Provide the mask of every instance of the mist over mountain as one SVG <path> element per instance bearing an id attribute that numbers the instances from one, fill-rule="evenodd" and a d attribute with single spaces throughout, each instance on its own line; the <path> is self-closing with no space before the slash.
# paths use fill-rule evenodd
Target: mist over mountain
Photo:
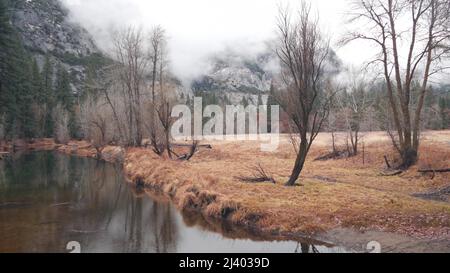
<path id="1" fill-rule="evenodd" d="M 20 36 L 24 47 L 31 53 L 38 63 L 39 67 L 43 68 L 45 56 L 49 56 L 55 63 L 61 64 L 68 71 L 71 76 L 71 85 L 74 93 L 82 92 L 82 86 L 86 76 L 86 69 L 89 64 L 95 62 L 102 62 L 103 57 L 101 52 L 96 45 L 92 36 L 80 25 L 68 20 L 69 12 L 61 3 L 59 0 L 20 0 L 11 3 L 11 22 Z"/>
<path id="2" fill-rule="evenodd" d="M 265 53 L 252 57 L 243 56 L 232 50 L 217 54 L 210 59 L 210 67 L 206 74 L 193 82 L 192 87 L 193 91 L 211 91 L 216 92 L 220 91 L 231 92 L 237 92 L 252 93 L 256 94 L 269 92 L 272 78 L 272 76 L 269 65 L 273 62 L 273 56 L 269 53 Z"/>
<path id="3" fill-rule="evenodd" d="M 45 56 L 49 56 L 56 62 L 61 64 L 68 70 L 71 77 L 71 85 L 74 92 L 80 92 L 86 76 L 87 65 L 91 62 L 102 61 L 103 55 L 108 55 L 104 46 L 97 46 L 95 36 L 84 28 L 82 22 L 77 22 L 71 14 L 64 1 L 56 0 L 21 0 L 13 4 L 12 23 L 22 38 L 24 46 L 30 51 L 37 61 L 39 66 L 43 66 Z M 267 47 L 263 48 L 255 46 L 242 51 L 237 47 L 227 47 L 223 50 L 217 51 L 202 60 L 201 71 L 196 72 L 191 79 L 185 80 L 184 75 L 174 74 L 175 80 L 179 94 L 191 96 L 197 91 L 234 93 L 229 97 L 239 97 L 233 100 L 239 102 L 244 95 L 257 95 L 269 91 L 276 63 L 273 53 Z"/>

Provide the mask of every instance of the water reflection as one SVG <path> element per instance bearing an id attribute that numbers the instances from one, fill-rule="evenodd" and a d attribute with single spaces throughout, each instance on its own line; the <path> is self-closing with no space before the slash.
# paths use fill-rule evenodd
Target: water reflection
<path id="1" fill-rule="evenodd" d="M 341 249 L 288 241 L 282 242 L 269 242 L 248 230 L 239 230 L 223 222 L 213 222 L 191 212 L 181 214 L 174 209 L 166 199 L 143 190 L 134 188 L 125 183 L 120 167 L 90 159 L 73 157 L 51 152 L 40 152 L 22 155 L 17 155 L 0 162 L 0 252 L 68 252 L 65 248 L 69 241 L 80 241 L 82 252 L 309 252 L 337 252 Z"/>

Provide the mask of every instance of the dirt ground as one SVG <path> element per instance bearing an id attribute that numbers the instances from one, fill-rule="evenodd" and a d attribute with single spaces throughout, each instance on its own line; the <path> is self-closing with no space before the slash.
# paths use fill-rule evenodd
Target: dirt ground
<path id="1" fill-rule="evenodd" d="M 124 168 L 131 180 L 162 192 L 171 197 L 178 209 L 195 209 L 209 217 L 227 219 L 233 223 L 259 229 L 263 232 L 275 234 L 298 234 L 311 235 L 339 228 L 349 228 L 360 231 L 369 230 L 393 232 L 419 238 L 450 239 L 450 204 L 448 199 L 439 201 L 415 197 L 417 193 L 428 194 L 450 187 L 450 174 L 421 174 L 416 171 L 420 168 L 450 168 L 450 131 L 424 133 L 418 164 L 403 174 L 396 176 L 384 176 L 380 173 L 385 169 L 384 156 L 386 154 L 391 162 L 395 162 L 396 156 L 385 133 L 369 133 L 364 135 L 364 152 L 355 157 L 324 161 L 314 161 L 315 158 L 330 151 L 331 147 L 331 136 L 327 134 L 320 134 L 312 148 L 298 186 L 291 189 L 283 185 L 287 180 L 294 162 L 295 154 L 287 137 L 283 136 L 278 150 L 270 153 L 261 152 L 260 143 L 255 141 L 211 141 L 206 143 L 212 144 L 213 150 L 203 149 L 189 162 L 184 162 L 158 158 L 149 149 L 135 148 L 127 150 Z M 241 182 L 237 177 L 252 176 L 253 168 L 258 163 L 275 178 L 276 184 L 267 183 L 257 184 Z M 337 137 L 342 147 L 344 138 L 342 135 Z"/>

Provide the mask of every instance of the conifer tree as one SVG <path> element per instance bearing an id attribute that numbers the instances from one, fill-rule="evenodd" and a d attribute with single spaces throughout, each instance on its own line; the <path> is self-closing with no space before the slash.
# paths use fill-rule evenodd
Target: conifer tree
<path id="1" fill-rule="evenodd" d="M 23 55 L 19 58 L 18 63 L 22 68 L 19 72 L 19 80 L 17 88 L 16 99 L 18 110 L 18 119 L 20 124 L 19 133 L 18 137 L 23 138 L 31 138 L 35 136 L 36 130 L 35 132 L 36 126 L 35 117 L 33 111 L 33 102 L 36 94 L 34 94 L 35 88 L 33 85 L 32 74 L 32 63 L 31 58 L 23 51 L 19 54 Z"/>
<path id="2" fill-rule="evenodd" d="M 52 114 L 53 110 L 55 106 L 55 99 L 54 94 L 55 94 L 53 86 L 53 78 L 54 72 L 53 65 L 49 56 L 47 54 L 45 61 L 41 77 L 42 79 L 42 95 L 41 95 L 43 103 L 42 106 L 44 110 L 44 118 L 42 126 L 43 132 L 44 137 L 53 137 L 54 133 L 54 122 Z"/>
<path id="3" fill-rule="evenodd" d="M 62 104 L 67 111 L 71 111 L 73 109 L 74 101 L 74 97 L 71 89 L 69 75 L 66 69 L 60 64 L 58 66 L 56 90 L 56 95 L 58 102 Z"/>

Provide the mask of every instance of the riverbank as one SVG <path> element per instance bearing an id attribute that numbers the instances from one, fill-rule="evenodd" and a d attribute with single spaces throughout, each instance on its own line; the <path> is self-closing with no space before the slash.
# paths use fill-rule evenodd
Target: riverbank
<path id="1" fill-rule="evenodd" d="M 289 238 L 315 236 L 331 239 L 333 231 L 343 229 L 359 232 L 386 232 L 423 240 L 450 240 L 450 200 L 437 201 L 414 197 L 418 194 L 433 193 L 450 186 L 450 175 L 445 173 L 432 175 L 417 173 L 418 168 L 444 168 L 450 162 L 450 131 L 428 133 L 424 135 L 419 164 L 399 176 L 381 176 L 384 165 L 384 154 L 393 162 L 395 156 L 387 137 L 381 133 L 365 134 L 364 160 L 362 154 L 356 157 L 324 161 L 313 161 L 315 157 L 322 155 L 330 150 L 330 135 L 321 133 L 313 147 L 298 186 L 294 188 L 283 187 L 283 183 L 288 179 L 295 155 L 286 136 L 282 139 L 279 150 L 273 153 L 264 153 L 260 151 L 259 143 L 250 141 L 239 142 L 211 141 L 213 149 L 202 150 L 189 161 L 176 161 L 158 157 L 151 150 L 142 148 L 130 148 L 126 150 L 112 146 L 102 148 L 100 158 L 110 162 L 123 162 L 124 170 L 130 180 L 169 197 L 178 209 L 195 211 L 207 217 L 222 220 L 261 233 Z M 73 141 L 65 145 L 55 145 L 54 149 L 67 154 L 99 158 L 97 150 L 86 142 Z M 237 177 L 253 175 L 252 169 L 258 163 L 275 178 L 276 184 L 255 184 L 241 182 Z"/>
<path id="2" fill-rule="evenodd" d="M 329 148 L 328 135 L 321 135 L 312 150 L 300 181 L 300 186 L 293 188 L 284 187 L 283 183 L 287 181 L 295 156 L 286 138 L 282 141 L 279 151 L 268 154 L 260 151 L 258 142 L 212 142 L 213 150 L 204 150 L 199 153 L 188 163 L 158 158 L 150 150 L 134 148 L 127 151 L 124 169 L 132 181 L 138 181 L 148 187 L 162 192 L 171 197 L 178 209 L 194 209 L 209 217 L 226 219 L 234 224 L 256 228 L 265 233 L 295 235 L 315 235 L 339 228 L 347 228 L 359 231 L 375 230 L 407 235 L 415 238 L 438 239 L 450 239 L 450 203 L 414 198 L 414 194 L 432 192 L 450 186 L 449 174 L 436 174 L 433 180 L 430 175 L 417 174 L 418 167 L 429 167 L 438 168 L 450 163 L 450 132 L 438 132 L 425 134 L 421 151 L 421 160 L 418 165 L 398 176 L 383 176 L 379 173 L 384 167 L 384 154 L 393 159 L 394 152 L 390 147 L 389 140 L 381 134 L 368 134 L 365 141 L 364 164 L 361 155 L 357 157 L 325 161 L 312 161 L 315 157 L 325 153 Z M 241 182 L 235 177 L 252 175 L 251 167 L 259 162 L 267 172 L 273 174 L 277 184 L 254 184 Z"/>
<path id="3" fill-rule="evenodd" d="M 27 141 L 22 140 L 18 141 L 13 141 L 0 143 L 0 153 L 2 152 L 6 155 L 22 151 L 48 151 L 55 150 L 62 153 L 76 156 L 85 157 L 103 160 L 110 163 L 124 163 L 126 150 L 117 146 L 105 146 L 98 150 L 88 141 L 78 141 L 74 140 L 70 141 L 66 144 L 59 144 L 50 138 L 44 138 L 42 139 L 35 139 Z"/>

